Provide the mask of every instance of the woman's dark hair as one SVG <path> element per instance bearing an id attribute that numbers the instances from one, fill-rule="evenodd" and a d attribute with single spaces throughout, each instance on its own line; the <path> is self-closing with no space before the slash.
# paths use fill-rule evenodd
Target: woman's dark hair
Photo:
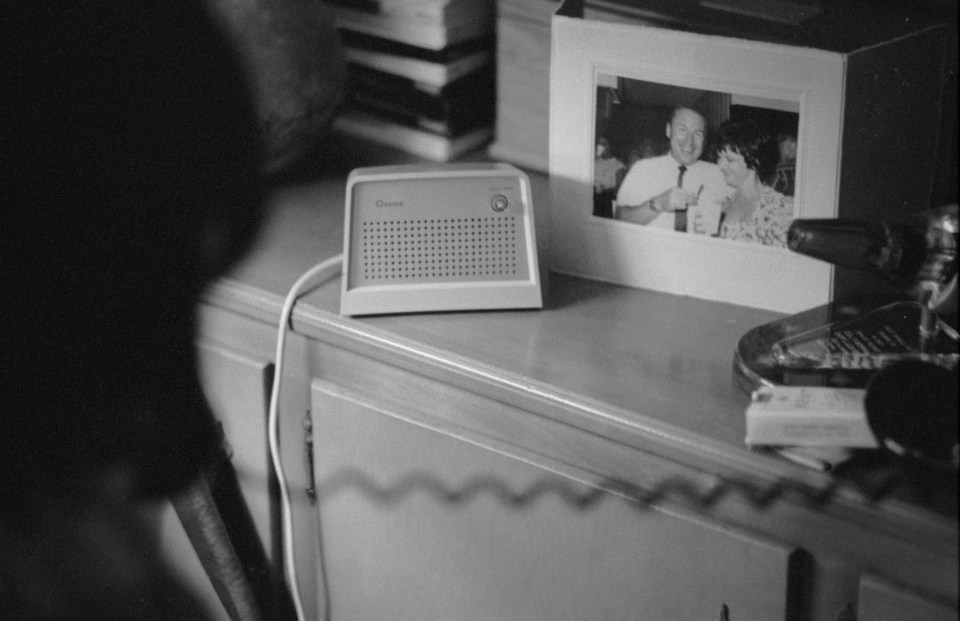
<path id="1" fill-rule="evenodd" d="M 768 183 L 774 173 L 778 158 L 776 144 L 769 133 L 763 130 L 757 122 L 751 119 L 729 120 L 722 123 L 712 137 L 712 152 L 716 160 L 724 151 L 729 150 L 742 156 L 747 167 L 757 172 L 758 176 L 762 182 Z"/>

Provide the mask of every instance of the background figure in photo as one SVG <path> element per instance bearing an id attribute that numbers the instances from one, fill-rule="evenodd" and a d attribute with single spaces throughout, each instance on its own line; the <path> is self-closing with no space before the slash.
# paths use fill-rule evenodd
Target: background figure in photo
<path id="1" fill-rule="evenodd" d="M 651 140 L 643 138 L 638 141 L 637 144 L 630 148 L 627 159 L 627 170 L 640 160 L 658 156 L 662 154 L 657 145 Z"/>
<path id="2" fill-rule="evenodd" d="M 789 132 L 780 132 L 777 137 L 777 142 L 779 154 L 779 161 L 777 165 L 772 186 L 777 191 L 787 196 L 794 196 L 795 190 L 797 146 L 797 138 L 795 133 Z"/>
<path id="3" fill-rule="evenodd" d="M 608 139 L 604 136 L 598 136 L 597 141 L 594 168 L 594 208 L 593 215 L 606 218 L 613 218 L 612 205 L 618 189 L 626 172 L 626 165 L 614 156 Z"/>

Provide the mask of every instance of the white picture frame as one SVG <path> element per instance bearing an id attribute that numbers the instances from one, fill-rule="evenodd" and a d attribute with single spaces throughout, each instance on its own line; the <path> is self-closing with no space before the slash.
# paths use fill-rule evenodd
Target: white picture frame
<path id="1" fill-rule="evenodd" d="M 722 93 L 744 101 L 785 102 L 798 111 L 795 218 L 836 218 L 838 205 L 845 64 L 841 55 L 819 50 L 692 33 L 642 25 L 595 21 L 560 14 L 553 16 L 550 87 L 550 229 L 549 266 L 554 271 L 619 284 L 788 313 L 828 303 L 832 299 L 833 266 L 782 248 L 699 235 L 683 234 L 595 216 L 592 209 L 598 84 L 613 78 Z"/>

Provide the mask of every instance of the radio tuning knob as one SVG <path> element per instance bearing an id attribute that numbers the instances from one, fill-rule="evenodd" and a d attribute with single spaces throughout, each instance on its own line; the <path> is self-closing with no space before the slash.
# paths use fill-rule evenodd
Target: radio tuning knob
<path id="1" fill-rule="evenodd" d="M 508 206 L 509 202 L 506 196 L 498 194 L 493 196 L 491 200 L 491 206 L 494 211 L 501 212 L 505 210 Z"/>

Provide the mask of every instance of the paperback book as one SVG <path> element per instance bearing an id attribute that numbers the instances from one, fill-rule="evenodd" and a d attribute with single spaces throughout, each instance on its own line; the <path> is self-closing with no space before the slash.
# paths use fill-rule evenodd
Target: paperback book
<path id="1" fill-rule="evenodd" d="M 441 50 L 451 45 L 473 39 L 492 36 L 494 29 L 494 23 L 491 13 L 478 17 L 449 23 L 418 20 L 386 14 L 373 13 L 343 6 L 339 4 L 330 4 L 338 27 L 342 30 L 356 32 L 433 50 Z"/>
<path id="2" fill-rule="evenodd" d="M 495 79 L 492 71 L 477 72 L 453 82 L 439 89 L 430 88 L 411 80 L 364 68 L 357 68 L 348 74 L 345 106 L 373 114 L 378 114 L 392 121 L 447 136 L 455 136 L 483 125 L 492 124 L 495 116 Z"/>
<path id="3" fill-rule="evenodd" d="M 489 125 L 480 127 L 457 136 L 450 137 L 414 127 L 410 127 L 373 114 L 348 109 L 343 111 L 335 120 L 333 126 L 334 131 L 353 136 L 381 145 L 407 152 L 435 162 L 448 162 L 463 154 L 478 148 L 490 141 L 493 136 L 493 127 Z"/>
<path id="4" fill-rule="evenodd" d="M 878 443 L 868 424 L 864 401 L 866 390 L 851 388 L 764 386 L 754 392 L 746 412 L 746 433 L 745 442 L 749 445 L 842 447 L 855 448 L 878 448 Z"/>
<path id="5" fill-rule="evenodd" d="M 379 71 L 408 79 L 438 89 L 466 75 L 491 66 L 493 61 L 493 38 L 480 38 L 449 46 L 440 50 L 432 50 L 360 33 L 344 30 L 340 33 L 348 64 Z"/>
<path id="6" fill-rule="evenodd" d="M 823 10 L 818 0 L 644 0 L 585 0 L 584 18 L 606 21 L 621 21 L 723 36 L 747 36 L 754 39 L 799 42 L 806 36 L 804 27 L 807 23 L 814 22 Z"/>
<path id="7" fill-rule="evenodd" d="M 431 24 L 440 24 L 448 26 L 474 20 L 490 19 L 493 9 L 493 0 L 325 0 L 329 4 L 349 10 L 387 18 L 421 22 Z"/>

